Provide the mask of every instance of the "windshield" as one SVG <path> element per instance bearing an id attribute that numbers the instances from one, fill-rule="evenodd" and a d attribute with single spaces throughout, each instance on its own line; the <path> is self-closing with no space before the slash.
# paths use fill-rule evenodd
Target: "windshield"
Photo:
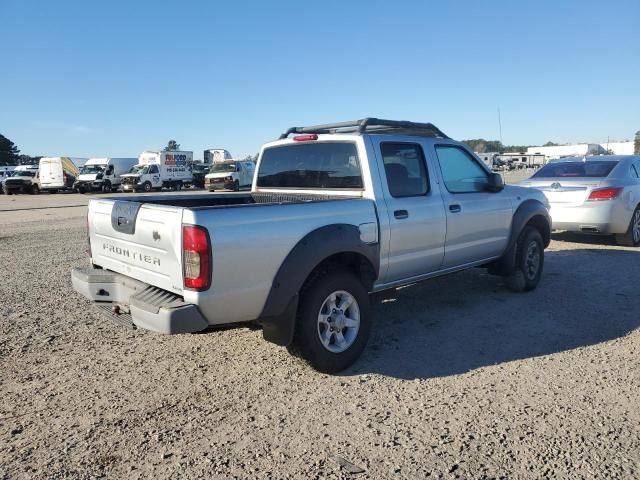
<path id="1" fill-rule="evenodd" d="M 99 165 L 96 164 L 92 165 L 86 165 L 81 168 L 80 173 L 81 174 L 88 174 L 101 173 L 105 170 L 105 165 Z"/>
<path id="2" fill-rule="evenodd" d="M 262 156 L 258 178 L 258 187 L 294 188 L 321 188 L 360 189 L 364 187 L 355 143 L 344 142 L 324 143 L 309 143 L 298 145 L 293 144 L 265 149 Z"/>
<path id="3" fill-rule="evenodd" d="M 548 164 L 543 167 L 531 177 L 534 178 L 551 178 L 574 177 L 583 177 L 600 178 L 607 177 L 617 164 L 615 161 L 563 161 Z"/>
<path id="4" fill-rule="evenodd" d="M 11 176 L 18 177 L 34 177 L 35 175 L 35 171 L 14 171 L 13 175 Z"/>
<path id="5" fill-rule="evenodd" d="M 214 173 L 219 172 L 235 172 L 236 170 L 236 165 L 232 163 L 231 164 L 225 163 L 217 163 L 219 164 L 214 164 L 211 169 L 210 172 Z"/>
<path id="6" fill-rule="evenodd" d="M 134 165 L 128 172 L 128 173 L 135 174 L 146 174 L 148 171 L 148 165 Z"/>
<path id="7" fill-rule="evenodd" d="M 193 164 L 192 169 L 193 173 L 207 173 L 209 170 L 209 166 L 200 164 Z"/>

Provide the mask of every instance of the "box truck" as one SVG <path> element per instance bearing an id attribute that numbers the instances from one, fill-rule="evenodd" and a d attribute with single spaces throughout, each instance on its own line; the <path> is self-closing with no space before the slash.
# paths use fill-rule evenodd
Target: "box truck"
<path id="1" fill-rule="evenodd" d="M 80 170 L 79 175 L 74 184 L 74 190 L 83 193 L 90 191 L 102 191 L 106 194 L 117 190 L 121 184 L 121 175 L 130 171 L 132 167 L 138 163 L 138 158 L 116 158 L 108 157 L 106 158 L 90 158 Z"/>
<path id="2" fill-rule="evenodd" d="M 87 160 L 86 158 L 64 157 L 42 157 L 39 162 L 40 182 L 40 187 L 41 191 L 47 191 L 51 193 L 55 193 L 61 190 L 72 190 L 75 182 L 79 175 L 79 170 Z"/>
<path id="3" fill-rule="evenodd" d="M 190 186 L 193 179 L 192 174 L 193 152 L 187 151 L 145 151 L 139 157 L 137 163 L 128 173 L 121 175 L 123 191 L 143 191 L 147 192 L 164 188 L 169 188 L 175 190 Z"/>

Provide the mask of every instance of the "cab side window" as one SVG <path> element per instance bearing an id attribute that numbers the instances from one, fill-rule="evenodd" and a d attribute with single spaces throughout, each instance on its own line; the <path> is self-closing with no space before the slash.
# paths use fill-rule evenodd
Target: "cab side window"
<path id="1" fill-rule="evenodd" d="M 486 187 L 488 182 L 488 177 L 487 173 L 472 156 L 463 149 L 456 146 L 440 145 L 435 147 L 439 162 L 445 186 L 450 193 L 469 193 L 486 191 Z"/>
<path id="2" fill-rule="evenodd" d="M 426 195 L 429 191 L 429 184 L 424 155 L 421 146 L 417 144 L 405 143 L 394 143 L 382 142 L 380 147 L 390 194 L 394 197 L 405 197 Z"/>
<path id="3" fill-rule="evenodd" d="M 159 171 L 157 165 L 152 165 L 149 170 L 150 175 L 151 174 L 155 174 L 159 173 Z"/>

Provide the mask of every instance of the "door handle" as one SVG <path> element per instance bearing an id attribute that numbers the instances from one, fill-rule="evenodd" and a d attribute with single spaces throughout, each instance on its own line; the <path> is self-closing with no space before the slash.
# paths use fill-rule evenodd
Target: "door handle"
<path id="1" fill-rule="evenodd" d="M 449 205 L 449 210 L 453 213 L 459 213 L 461 210 L 461 206 L 458 204 L 453 204 Z"/>
<path id="2" fill-rule="evenodd" d="M 404 219 L 408 218 L 409 215 L 407 210 L 395 210 L 394 213 L 394 217 L 397 219 Z"/>

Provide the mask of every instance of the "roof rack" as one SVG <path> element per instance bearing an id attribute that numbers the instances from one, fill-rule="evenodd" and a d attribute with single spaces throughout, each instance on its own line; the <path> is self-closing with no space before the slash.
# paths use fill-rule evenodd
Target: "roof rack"
<path id="1" fill-rule="evenodd" d="M 279 139 L 285 139 L 291 134 L 313 134 L 336 133 L 374 133 L 424 136 L 448 139 L 449 137 L 431 123 L 420 123 L 405 121 L 388 120 L 375 118 L 365 118 L 360 120 L 340 122 L 328 124 L 303 127 L 292 127 L 288 129 L 280 135 Z"/>

